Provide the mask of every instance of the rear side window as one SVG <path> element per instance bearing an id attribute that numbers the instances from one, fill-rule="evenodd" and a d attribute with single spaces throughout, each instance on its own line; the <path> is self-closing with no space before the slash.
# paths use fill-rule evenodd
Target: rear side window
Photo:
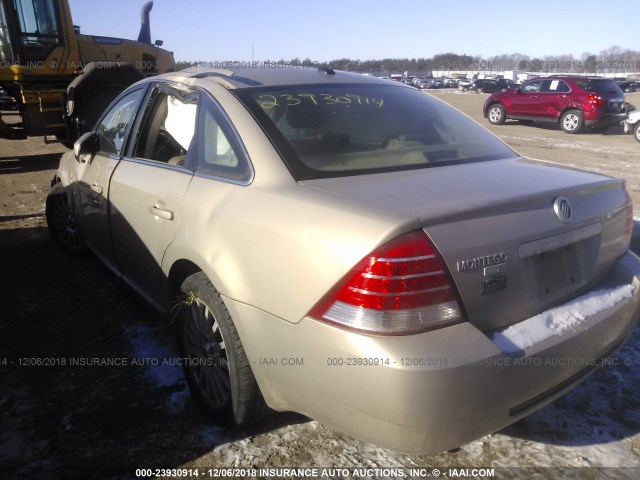
<path id="1" fill-rule="evenodd" d="M 584 80 L 576 80 L 575 83 L 577 86 L 585 90 L 590 92 L 594 91 L 594 87 L 591 81 L 586 79 Z"/>
<path id="2" fill-rule="evenodd" d="M 417 90 L 393 85 L 329 85 L 325 84 L 264 89 L 240 89 L 233 91 L 252 112 L 278 150 L 295 178 L 301 180 L 436 167 L 446 165 L 510 158 L 518 155 L 476 123 L 447 105 Z"/>
<path id="3" fill-rule="evenodd" d="M 594 87 L 594 91 L 601 94 L 615 95 L 618 94 L 621 96 L 624 95 L 622 91 L 616 83 L 612 80 L 593 80 L 592 83 Z"/>
<path id="4" fill-rule="evenodd" d="M 198 155 L 198 172 L 219 177 L 229 178 L 238 182 L 245 183 L 250 181 L 253 173 L 249 161 L 234 129 L 221 109 L 208 96 L 203 96 L 202 106 L 200 114 L 200 129 Z"/>

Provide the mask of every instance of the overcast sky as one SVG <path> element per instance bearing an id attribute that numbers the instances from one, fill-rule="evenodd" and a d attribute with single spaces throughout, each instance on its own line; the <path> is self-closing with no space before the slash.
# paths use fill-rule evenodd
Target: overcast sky
<path id="1" fill-rule="evenodd" d="M 436 54 L 449 52 L 487 57 L 492 55 L 517 52 L 533 56 L 572 54 L 578 58 L 583 52 L 597 53 L 612 46 L 640 50 L 640 2 L 568 1 L 542 1 L 486 0 L 467 2 L 412 0 L 324 0 L 320 1 L 260 0 L 231 1 L 205 0 L 155 0 L 151 16 L 152 39 L 164 39 L 164 48 L 175 52 L 175 60 L 227 61 L 270 60 L 308 58 L 320 62 L 340 58 L 365 59 L 430 57 Z M 144 0 L 110 0 L 106 3 L 93 0 L 69 0 L 75 25 L 81 25 L 82 33 L 136 39 L 139 31 L 140 13 Z"/>

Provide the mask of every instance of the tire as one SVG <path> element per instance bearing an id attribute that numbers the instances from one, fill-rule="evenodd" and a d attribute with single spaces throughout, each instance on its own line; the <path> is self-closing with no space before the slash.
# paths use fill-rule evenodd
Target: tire
<path id="1" fill-rule="evenodd" d="M 480 94 L 484 92 L 483 89 L 484 88 L 478 88 L 476 91 L 476 93 Z"/>
<path id="2" fill-rule="evenodd" d="M 562 129 L 565 133 L 571 134 L 575 134 L 579 133 L 582 128 L 584 124 L 584 120 L 583 116 L 581 112 L 577 110 L 569 110 L 562 115 L 560 121 L 560 125 Z"/>
<path id="3" fill-rule="evenodd" d="M 494 125 L 499 125 L 504 124 L 506 118 L 505 109 L 503 105 L 499 103 L 493 103 L 489 108 L 488 112 L 487 117 L 490 123 Z"/>
<path id="4" fill-rule="evenodd" d="M 89 251 L 80 235 L 74 213 L 70 207 L 67 193 L 61 183 L 57 183 L 50 191 L 46 199 L 45 214 L 49 231 L 52 237 L 61 249 L 67 253 L 74 255 L 83 255 Z"/>
<path id="5" fill-rule="evenodd" d="M 246 426 L 264 417 L 269 411 L 253 374 L 241 341 L 232 319 L 220 295 L 203 272 L 198 272 L 188 277 L 183 283 L 181 288 L 187 299 L 183 304 L 177 322 L 178 347 L 184 360 L 183 367 L 192 395 L 201 408 L 217 423 L 232 426 Z"/>
<path id="6" fill-rule="evenodd" d="M 469 88 L 467 87 L 463 87 L 462 91 L 464 92 L 468 92 L 469 90 Z"/>
<path id="7" fill-rule="evenodd" d="M 640 142 L 640 121 L 638 121 L 635 125 L 632 131 L 634 139 L 638 142 Z"/>

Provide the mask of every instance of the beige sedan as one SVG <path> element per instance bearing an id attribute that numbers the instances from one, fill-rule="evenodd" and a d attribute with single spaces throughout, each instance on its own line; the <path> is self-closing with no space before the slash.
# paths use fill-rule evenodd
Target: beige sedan
<path id="1" fill-rule="evenodd" d="M 47 218 L 52 236 L 70 254 L 91 251 L 151 304 L 175 317 L 186 376 L 194 398 L 218 422 L 245 425 L 261 418 L 271 410 L 300 412 L 352 435 L 401 451 L 427 453 L 450 449 L 497 430 L 546 405 L 581 381 L 625 342 L 638 320 L 640 260 L 628 251 L 634 212 L 622 180 L 523 158 L 470 119 L 417 89 L 394 82 L 328 69 L 265 69 L 229 70 L 194 70 L 147 79 L 130 87 L 114 101 L 92 131 L 84 135 L 62 159 L 47 200 Z"/>

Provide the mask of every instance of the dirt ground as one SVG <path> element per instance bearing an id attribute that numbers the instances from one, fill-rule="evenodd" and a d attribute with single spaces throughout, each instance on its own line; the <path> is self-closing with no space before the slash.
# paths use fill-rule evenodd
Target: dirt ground
<path id="1" fill-rule="evenodd" d="M 40 138 L 16 141 L 0 140 L 0 292 L 3 305 L 0 320 L 0 478 L 136 478 L 136 468 L 197 468 L 224 467 L 421 467 L 432 469 L 495 467 L 497 479 L 533 474 L 541 478 L 572 475 L 576 478 L 595 478 L 603 472 L 582 467 L 612 467 L 604 473 L 611 478 L 640 478 L 640 344 L 638 332 L 617 356 L 615 365 L 598 371 L 590 380 L 550 406 L 504 430 L 471 443 L 454 452 L 430 456 L 403 455 L 355 440 L 297 414 L 276 414 L 251 430 L 229 430 L 211 424 L 192 402 L 180 369 L 163 361 L 175 357 L 172 327 L 156 312 L 146 306 L 93 257 L 71 258 L 62 253 L 49 237 L 44 216 L 44 199 L 63 147 L 44 144 Z M 513 122 L 491 127 L 480 113 L 484 95 L 440 91 L 432 93 L 480 122 L 523 155 L 624 177 L 638 211 L 640 204 L 640 145 L 616 127 L 603 134 L 568 135 L 551 126 L 526 126 Z M 99 361 L 122 358 L 122 365 L 104 366 Z M 627 101 L 640 106 L 640 93 L 627 95 Z M 131 365 L 134 358 L 146 360 L 146 364 Z M 634 249 L 638 253 L 639 235 L 635 234 Z M 568 470 L 545 470 L 545 466 Z"/>

